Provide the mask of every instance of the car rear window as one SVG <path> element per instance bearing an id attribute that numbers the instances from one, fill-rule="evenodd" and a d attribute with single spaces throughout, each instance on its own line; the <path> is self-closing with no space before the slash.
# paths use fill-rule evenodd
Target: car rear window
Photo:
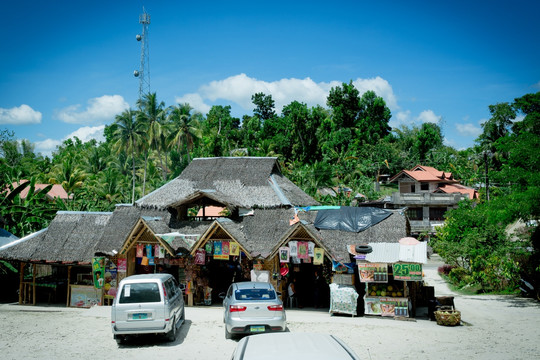
<path id="1" fill-rule="evenodd" d="M 276 299 L 276 295 L 275 291 L 267 289 L 244 289 L 240 290 L 235 290 L 235 298 L 238 300 L 271 300 Z"/>
<path id="2" fill-rule="evenodd" d="M 161 301 L 161 297 L 158 285 L 157 283 L 131 283 L 129 284 L 125 284 L 123 288 L 119 299 L 119 303 L 140 303 L 159 302 Z"/>

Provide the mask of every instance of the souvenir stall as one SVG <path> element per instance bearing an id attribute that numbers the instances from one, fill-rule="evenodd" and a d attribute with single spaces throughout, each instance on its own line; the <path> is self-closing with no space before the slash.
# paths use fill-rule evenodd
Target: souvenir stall
<path id="1" fill-rule="evenodd" d="M 289 307 L 302 307 L 307 306 L 320 307 L 327 306 L 328 290 L 328 285 L 331 275 L 329 270 L 330 266 L 326 255 L 327 253 L 325 249 L 313 241 L 308 241 L 308 234 L 301 228 L 297 228 L 297 230 L 291 234 L 291 238 L 303 238 L 307 241 L 290 240 L 283 242 L 277 250 L 276 256 L 270 256 L 265 265 L 272 275 L 272 282 L 278 292 L 281 292 L 284 304 Z"/>
<path id="2" fill-rule="evenodd" d="M 231 239 L 227 240 L 220 240 L 206 239 L 195 244 L 191 257 L 187 259 L 186 272 L 186 278 L 188 299 L 187 306 L 200 305 L 210 305 L 213 303 L 221 301 L 220 294 L 225 294 L 231 283 L 242 281 L 249 280 L 250 276 L 251 262 L 245 251 L 238 242 Z"/>
<path id="3" fill-rule="evenodd" d="M 397 318 L 402 317 L 411 317 L 414 313 L 419 288 L 423 280 L 422 264 L 427 263 L 427 251 L 426 244 L 413 239 L 414 241 L 409 240 L 398 243 L 372 243 L 365 245 L 349 247 L 349 251 L 356 259 L 360 281 L 365 286 L 364 307 L 364 314 L 369 315 L 391 317 Z"/>

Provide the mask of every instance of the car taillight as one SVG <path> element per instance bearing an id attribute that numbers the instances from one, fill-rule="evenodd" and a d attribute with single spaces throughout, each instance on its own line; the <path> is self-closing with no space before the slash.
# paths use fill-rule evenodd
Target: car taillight
<path id="1" fill-rule="evenodd" d="M 231 313 L 232 312 L 239 312 L 244 311 L 248 308 L 246 306 L 234 305 L 230 305 L 229 309 Z"/>
<path id="2" fill-rule="evenodd" d="M 283 305 L 270 305 L 272 306 L 268 306 L 268 310 L 273 311 L 282 311 L 283 309 Z"/>
<path id="3" fill-rule="evenodd" d="M 164 298 L 167 299 L 167 294 L 166 289 L 164 283 L 162 283 L 163 292 L 164 294 Z"/>

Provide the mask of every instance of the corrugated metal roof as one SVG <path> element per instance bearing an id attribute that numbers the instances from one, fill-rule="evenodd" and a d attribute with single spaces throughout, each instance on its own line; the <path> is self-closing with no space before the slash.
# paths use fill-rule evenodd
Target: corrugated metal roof
<path id="1" fill-rule="evenodd" d="M 373 250 L 372 252 L 366 255 L 366 261 L 374 263 L 390 263 L 403 262 L 420 263 L 424 264 L 427 263 L 427 245 L 425 242 L 421 242 L 416 245 L 402 245 L 398 243 L 369 243 Z"/>

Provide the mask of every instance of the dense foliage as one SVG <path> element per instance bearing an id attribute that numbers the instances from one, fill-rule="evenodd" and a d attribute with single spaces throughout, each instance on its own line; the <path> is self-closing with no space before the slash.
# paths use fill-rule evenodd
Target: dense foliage
<path id="1" fill-rule="evenodd" d="M 0 131 L 0 184 L 5 191 L 0 202 L 0 221 L 5 229 L 20 237 L 46 227 L 58 210 L 111 211 L 117 203 L 131 203 L 175 177 L 196 157 L 229 156 L 277 156 L 283 174 L 323 204 L 353 205 L 358 201 L 377 199 L 394 191 L 396 187 L 378 186 L 378 179 L 421 164 L 451 172 L 466 185 L 480 187 L 481 200 L 479 205 L 465 203 L 450 214 L 432 244 L 446 261 L 458 267 L 453 277 L 463 284 L 478 283 L 488 290 L 515 288 L 520 271 L 539 272 L 538 265 L 530 263 L 538 254 L 524 251 L 532 243 L 511 240 L 505 231 L 507 225 L 517 220 L 537 220 L 540 212 L 539 131 L 540 93 L 526 95 L 514 101 L 490 106 L 491 117 L 483 126 L 483 132 L 472 149 L 458 150 L 443 144 L 443 129 L 440 124 L 425 123 L 420 126 L 390 128 L 391 113 L 383 99 L 371 91 L 361 94 L 350 81 L 330 90 L 326 105 L 310 107 L 298 101 L 291 102 L 278 113 L 271 95 L 257 93 L 252 96 L 253 116 L 245 115 L 240 119 L 232 115 L 230 106 L 213 106 L 207 114 L 197 113 L 188 103 L 169 106 L 159 100 L 156 93 L 148 94 L 138 101 L 137 108 L 124 111 L 104 131 L 105 141 L 83 143 L 77 139 L 66 140 L 49 158 L 35 153 L 32 143 L 16 139 L 15 134 L 6 130 Z M 45 196 L 46 191 L 34 192 L 33 186 L 38 183 L 61 184 L 71 197 L 69 201 L 52 201 Z M 22 200 L 19 193 L 27 186 L 31 195 Z"/>

